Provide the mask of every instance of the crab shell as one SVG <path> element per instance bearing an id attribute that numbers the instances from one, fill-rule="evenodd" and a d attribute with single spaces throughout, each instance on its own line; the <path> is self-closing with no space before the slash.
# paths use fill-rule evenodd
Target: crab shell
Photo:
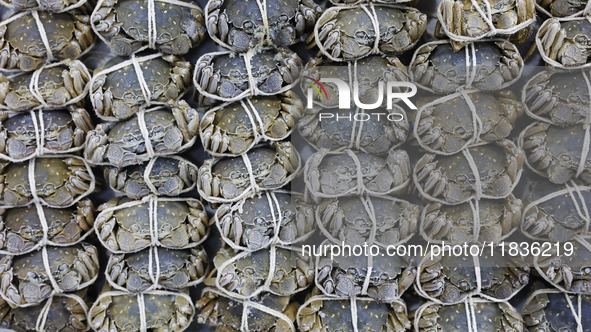
<path id="1" fill-rule="evenodd" d="M 493 331 L 516 332 L 524 332 L 525 330 L 523 319 L 517 310 L 507 302 L 492 302 L 482 299 L 474 298 L 465 301 L 465 302 L 452 305 L 444 305 L 433 302 L 428 302 L 422 305 L 418 310 L 415 317 L 414 326 L 414 330 L 418 332 L 441 331 Z"/>
<path id="2" fill-rule="evenodd" d="M 542 289 L 536 291 L 527 298 L 521 312 L 523 316 L 525 324 L 528 330 L 537 331 L 586 331 L 591 325 L 587 314 L 591 305 L 591 295 L 578 295 L 563 293 L 554 289 Z"/>
<path id="3" fill-rule="evenodd" d="M 32 73 L 25 72 L 9 76 L 0 75 L 0 109 L 6 109 L 12 111 L 23 111 L 40 109 L 47 110 L 64 107 L 70 105 L 80 105 L 88 92 L 88 85 L 91 75 L 89 71 L 81 61 L 65 59 L 61 62 L 41 66 L 39 69 Z M 34 76 L 39 78 L 35 81 Z"/>
<path id="4" fill-rule="evenodd" d="M 94 38 L 89 22 L 89 17 L 82 9 L 75 9 L 69 12 L 61 13 L 51 13 L 42 11 L 20 12 L 0 22 L 0 70 L 11 71 L 33 71 L 43 66 L 47 61 L 69 59 L 76 59 L 92 47 Z M 33 15 L 38 15 L 46 35 L 53 59 L 48 59 L 48 53 Z"/>
<path id="5" fill-rule="evenodd" d="M 589 59 L 591 52 L 591 43 L 588 41 L 591 35 L 591 23 L 585 18 L 576 17 L 560 19 L 552 18 L 545 21 L 540 27 L 536 35 L 536 44 L 539 52 L 545 62 L 556 68 L 569 69 L 586 68 L 591 66 Z"/>
<path id="6" fill-rule="evenodd" d="M 130 118 L 141 110 L 153 105 L 166 105 L 172 100 L 176 100 L 183 96 L 190 87 L 192 66 L 190 62 L 173 55 L 164 55 L 157 53 L 135 58 L 141 69 L 141 74 L 147 86 L 147 91 L 143 91 L 143 89 L 132 61 L 117 57 L 109 61 L 104 65 L 96 69 L 90 83 L 90 99 L 98 117 L 105 121 L 118 121 Z"/>
<path id="7" fill-rule="evenodd" d="M 214 219 L 223 240 L 235 249 L 255 251 L 276 244 L 287 245 L 301 242 L 309 238 L 315 229 L 313 205 L 305 200 L 302 194 L 278 190 L 265 191 L 255 196 L 247 197 L 236 203 L 222 205 L 216 211 Z"/>
<path id="8" fill-rule="evenodd" d="M 35 200 L 32 190 L 31 181 L 35 184 L 35 194 L 42 204 L 49 207 L 60 208 L 71 206 L 94 191 L 95 185 L 95 180 L 90 167 L 82 158 L 71 155 L 61 155 L 36 158 L 21 163 L 0 162 L 0 203 L 7 207 L 26 206 Z M 33 175 L 32 179 L 29 178 L 29 172 Z"/>
<path id="9" fill-rule="evenodd" d="M 374 2 L 378 3 L 393 4 L 401 4 L 409 6 L 413 6 L 417 4 L 420 0 L 375 0 Z M 356 5 L 361 4 L 367 2 L 364 0 L 330 0 L 331 3 L 335 5 Z"/>
<path id="10" fill-rule="evenodd" d="M 414 235 L 420 212 L 418 206 L 409 202 L 386 196 L 348 196 L 339 198 L 325 199 L 318 204 L 315 210 L 316 219 L 319 227 L 324 235 L 331 241 L 337 244 L 345 243 L 351 245 L 376 244 L 383 247 L 399 245 L 407 241 Z"/>
<path id="11" fill-rule="evenodd" d="M 205 160 L 199 171 L 198 192 L 203 199 L 210 203 L 228 203 L 238 201 L 245 197 L 263 190 L 271 190 L 278 189 L 288 184 L 298 174 L 301 167 L 301 162 L 299 154 L 293 145 L 287 142 L 274 142 L 254 148 L 240 157 L 216 158 Z"/>
<path id="12" fill-rule="evenodd" d="M 171 111 L 158 108 L 141 113 L 125 121 L 99 124 L 96 128 L 88 133 L 86 140 L 84 155 L 87 160 L 94 165 L 107 165 L 119 167 L 124 167 L 149 161 L 152 156 L 163 156 L 180 153 L 190 148 L 197 139 L 197 126 L 199 122 L 199 116 L 196 110 L 190 107 L 186 101 L 180 100 L 175 102 L 171 100 L 169 104 Z M 146 129 L 148 139 L 143 135 L 142 126 Z M 151 151 L 147 146 L 151 145 Z"/>
<path id="13" fill-rule="evenodd" d="M 536 8 L 545 15 L 549 17 L 572 17 L 579 16 L 584 13 L 584 10 L 587 4 L 588 0 L 536 0 Z"/>
<path id="14" fill-rule="evenodd" d="M 455 52 L 451 41 L 437 41 L 424 44 L 417 49 L 410 64 L 410 70 L 414 82 L 422 88 L 435 93 L 446 94 L 455 92 L 461 88 L 474 88 L 480 91 L 487 91 L 503 89 L 515 83 L 521 76 L 524 66 L 524 62 L 516 46 L 505 40 L 497 39 L 491 41 L 471 43 L 464 47 L 464 51 Z"/>
<path id="15" fill-rule="evenodd" d="M 199 200 L 190 198 L 158 198 L 154 196 L 149 196 L 140 201 L 133 201 L 127 198 L 116 198 L 98 207 L 101 212 L 97 215 L 94 227 L 98 238 L 109 251 L 116 254 L 136 252 L 145 248 L 154 243 L 160 247 L 172 249 L 190 249 L 196 247 L 204 241 L 209 233 L 209 222 L 205 209 Z M 152 238 L 153 234 L 157 237 Z"/>
<path id="16" fill-rule="evenodd" d="M 73 245 L 86 238 L 92 229 L 94 222 L 94 207 L 89 199 L 85 199 L 76 203 L 75 207 L 57 209 L 32 205 L 19 208 L 0 209 L 0 254 L 16 254 L 20 255 L 28 253 L 44 245 L 44 237 L 49 245 Z M 48 227 L 46 233 L 43 229 L 39 213 L 42 213 Z"/>
<path id="17" fill-rule="evenodd" d="M 206 288 L 202 290 L 200 299 L 195 302 L 196 309 L 201 311 L 197 315 L 196 320 L 198 324 L 206 324 L 219 330 L 231 332 L 248 331 L 275 331 L 296 332 L 294 322 L 299 303 L 290 300 L 290 296 L 278 296 L 268 293 L 263 293 L 246 301 L 228 297 L 215 288 Z"/>
<path id="18" fill-rule="evenodd" d="M 260 142 L 278 141 L 286 139 L 291 133 L 297 119 L 301 116 L 303 109 L 303 103 L 297 95 L 291 91 L 287 91 L 277 96 L 268 96 L 252 97 L 241 101 L 225 103 L 206 112 L 199 126 L 199 133 L 204 149 L 211 155 L 217 157 L 236 156 L 246 153 Z"/>
<path id="19" fill-rule="evenodd" d="M 313 27 L 316 20 L 322 11 L 322 7 L 311 0 L 293 0 L 281 1 L 277 0 L 257 1 L 223 0 L 209 0 L 205 8 L 208 32 L 212 39 L 219 44 L 236 52 L 244 52 L 262 45 L 281 47 L 286 47 L 299 42 L 302 36 Z"/>
<path id="20" fill-rule="evenodd" d="M 110 291 L 107 286 L 107 291 L 103 291 L 90 309 L 89 314 L 90 325 L 93 330 L 98 332 L 117 331 L 126 332 L 139 331 L 144 318 L 143 326 L 149 331 L 163 331 L 180 332 L 186 330 L 192 321 L 195 312 L 195 308 L 189 295 L 184 292 L 173 292 L 161 290 L 135 294 L 117 291 Z M 139 314 L 141 309 L 145 310 L 143 314 Z M 143 302 L 143 308 L 139 306 Z"/>
<path id="21" fill-rule="evenodd" d="M 499 243 L 516 231 L 521 220 L 523 203 L 510 194 L 507 198 L 499 200 L 485 199 L 473 200 L 457 205 L 446 205 L 439 203 L 429 203 L 425 208 L 421 217 L 420 232 L 424 239 L 432 243 L 460 243 L 469 242 L 479 244 Z M 478 230 L 475 235 L 475 220 L 478 220 Z"/>
<path id="22" fill-rule="evenodd" d="M 86 8 L 90 7 L 86 0 L 0 0 L 0 4 L 6 7 L 19 10 L 33 10 L 46 11 L 54 13 L 60 13 L 70 11 L 74 9 L 79 7 Z"/>
<path id="23" fill-rule="evenodd" d="M 118 168 L 116 167 L 105 167 L 104 176 L 112 190 L 133 199 L 139 199 L 150 194 L 169 196 L 175 196 L 193 190 L 197 182 L 197 175 L 198 169 L 194 164 L 178 156 L 170 156 L 166 157 L 157 157 L 149 161 L 142 164 Z"/>
<path id="24" fill-rule="evenodd" d="M 39 304 L 55 293 L 70 292 L 82 289 L 95 282 L 99 271 L 98 251 L 94 246 L 83 243 L 68 247 L 45 247 L 41 250 L 19 256 L 5 255 L 0 260 L 0 295 L 13 306 L 26 307 Z M 47 254 L 47 267 L 42 258 Z M 49 278 L 55 280 L 55 287 L 53 284 Z M 51 271 L 51 278 L 46 272 Z"/>
<path id="25" fill-rule="evenodd" d="M 359 194 L 382 195 L 403 192 L 409 183 L 411 170 L 409 157 L 407 151 L 391 149 L 386 156 L 382 157 L 349 150 L 336 154 L 329 154 L 328 150 L 323 149 L 313 155 L 307 160 L 304 170 L 304 177 L 309 190 L 313 195 L 323 198 L 330 198 L 341 197 L 353 194 Z"/>
<path id="26" fill-rule="evenodd" d="M 290 90 L 297 82 L 302 61 L 296 53 L 286 48 L 270 49 L 253 50 L 247 53 L 236 54 L 230 51 L 207 53 L 200 57 L 196 62 L 193 80 L 196 90 L 194 98 L 200 107 L 208 107 L 222 101 L 226 102 L 235 101 L 251 96 L 264 96 L 275 95 Z"/>

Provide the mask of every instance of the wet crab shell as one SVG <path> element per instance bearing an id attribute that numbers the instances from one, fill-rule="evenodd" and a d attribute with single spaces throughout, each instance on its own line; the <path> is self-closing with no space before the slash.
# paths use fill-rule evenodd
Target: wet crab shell
<path id="1" fill-rule="evenodd" d="M 203 199 L 212 204 L 236 202 L 243 198 L 263 190 L 272 190 L 281 188 L 291 182 L 299 172 L 301 165 L 300 157 L 294 146 L 289 142 L 273 142 L 267 145 L 258 146 L 247 153 L 238 157 L 216 158 L 206 160 L 199 169 L 198 192 Z"/>
<path id="2" fill-rule="evenodd" d="M 36 305 L 56 293 L 77 291 L 91 285 L 97 278 L 99 270 L 98 251 L 94 246 L 83 243 L 68 247 L 45 247 L 41 250 L 23 255 L 17 256 L 9 255 L 3 256 L 0 260 L 0 295 L 12 306 L 26 307 Z M 47 275 L 49 270 L 51 276 Z"/>
<path id="3" fill-rule="evenodd" d="M 238 202 L 230 204 L 224 204 L 217 209 L 214 216 L 214 220 L 223 240 L 233 248 L 243 250 L 259 250 L 275 244 L 287 245 L 301 242 L 309 238 L 315 229 L 313 205 L 305 200 L 302 194 L 278 190 L 265 191 L 258 195 L 245 198 Z"/>
<path id="4" fill-rule="evenodd" d="M 373 4 L 368 5 L 338 6 L 327 9 L 318 20 L 314 29 L 314 35 L 307 39 L 311 46 L 316 45 L 326 57 L 334 61 L 348 61 L 365 57 L 372 54 L 389 55 L 401 54 L 415 46 L 426 29 L 427 16 L 414 8 L 396 5 L 384 4 Z"/>
<path id="5" fill-rule="evenodd" d="M 244 52 L 262 45 L 269 46 L 286 47 L 299 42 L 303 35 L 314 26 L 316 20 L 322 11 L 322 7 L 311 0 L 293 0 L 281 1 L 277 0 L 255 1 L 225 0 L 210 0 L 205 7 L 207 26 L 209 34 L 216 43 L 237 52 Z"/>
<path id="6" fill-rule="evenodd" d="M 329 154 L 328 150 L 323 149 L 313 155 L 307 160 L 304 170 L 304 178 L 310 192 L 317 197 L 326 198 L 340 197 L 355 194 L 365 194 L 378 195 L 398 193 L 405 191 L 410 181 L 410 160 L 407 152 L 403 150 L 391 149 L 386 156 L 382 157 L 349 150 L 336 154 Z"/>
<path id="7" fill-rule="evenodd" d="M 78 58 L 91 48 L 94 42 L 94 37 L 89 22 L 89 16 L 80 9 L 75 9 L 69 12 L 61 13 L 51 13 L 42 11 L 20 12 L 0 22 L 0 70 L 9 71 L 32 71 L 38 69 L 48 61 Z M 50 58 L 35 19 L 36 15 L 43 26 L 53 58 Z"/>
<path id="8" fill-rule="evenodd" d="M 116 167 L 105 167 L 104 176 L 112 190 L 133 199 L 138 199 L 151 194 L 169 196 L 178 196 L 179 194 L 188 192 L 194 189 L 197 182 L 197 178 L 198 168 L 192 163 L 178 156 L 170 156 L 166 157 L 157 157 L 149 161 L 142 164 L 118 168 Z"/>
<path id="9" fill-rule="evenodd" d="M 72 245 L 81 241 L 89 235 L 94 223 L 94 207 L 89 199 L 85 199 L 78 202 L 75 207 L 57 209 L 31 205 L 19 208 L 0 209 L 0 254 L 26 254 L 44 245 L 43 239 L 46 239 L 48 245 Z M 41 218 L 45 219 L 47 226 L 46 232 L 42 226 Z"/>
<path id="10" fill-rule="evenodd" d="M 508 197 L 518 183 L 521 176 L 524 158 L 524 152 L 509 140 L 503 140 L 495 143 L 471 145 L 460 153 L 449 156 L 438 156 L 434 154 L 427 154 L 419 159 L 413 173 L 414 184 L 423 197 L 433 202 L 451 205 L 456 205 L 474 198 L 485 198 L 498 199 Z"/>
<path id="11" fill-rule="evenodd" d="M 219 330 L 231 332 L 248 331 L 275 331 L 296 332 L 294 322 L 299 303 L 290 300 L 290 296 L 278 296 L 268 293 L 264 293 L 246 301 L 235 299 L 227 296 L 215 288 L 206 288 L 202 290 L 201 298 L 195 302 L 196 309 L 202 311 L 197 314 L 196 321 L 200 324 L 206 324 Z"/>
<path id="12" fill-rule="evenodd" d="M 523 205 L 521 201 L 510 194 L 507 198 L 499 200 L 485 199 L 473 200 L 457 205 L 446 205 L 439 203 L 429 203 L 425 208 L 421 217 L 420 232 L 423 238 L 431 243 L 463 243 L 470 239 L 472 243 L 481 244 L 499 243 L 515 232 L 519 225 L 521 218 Z M 475 226 L 479 227 L 475 233 Z"/>
<path id="13" fill-rule="evenodd" d="M 104 121 L 118 121 L 130 118 L 141 110 L 151 106 L 160 105 L 166 105 L 171 100 L 178 100 L 190 89 L 192 66 L 190 62 L 173 55 L 164 55 L 157 53 L 126 60 L 117 57 L 109 61 L 104 65 L 96 69 L 90 83 L 90 99 L 97 116 Z M 138 64 L 141 71 L 141 75 L 135 70 L 134 59 Z M 141 82 L 138 76 L 142 77 Z"/>
<path id="14" fill-rule="evenodd" d="M 536 291 L 527 298 L 521 312 L 523 316 L 526 328 L 533 331 L 585 331 L 591 326 L 591 322 L 587 314 L 591 308 L 591 295 L 578 295 L 563 293 L 557 290 L 551 289 L 542 289 Z"/>
<path id="15" fill-rule="evenodd" d="M 552 18 L 545 21 L 540 27 L 536 35 L 536 42 L 537 48 L 544 61 L 555 68 L 568 69 L 587 68 L 591 66 L 589 58 L 591 54 L 589 50 L 589 39 L 591 35 L 591 23 L 585 18 L 580 17 L 559 19 Z"/>
<path id="16" fill-rule="evenodd" d="M 86 8 L 90 7 L 86 0 L 17 0 L 0 0 L 0 4 L 6 7 L 15 9 L 20 10 L 33 10 L 46 11 L 56 13 L 67 12 L 79 7 Z"/>
<path id="17" fill-rule="evenodd" d="M 418 206 L 407 201 L 385 196 L 353 196 L 329 199 L 325 199 L 318 203 L 315 210 L 316 220 L 321 231 L 329 240 L 337 244 L 345 243 L 351 245 L 376 244 L 383 247 L 399 245 L 406 242 L 414 235 L 420 212 Z"/>
<path id="18" fill-rule="evenodd" d="M 195 142 L 197 138 L 197 126 L 199 122 L 199 116 L 196 110 L 192 108 L 183 100 L 171 101 L 168 105 L 171 111 L 159 107 L 138 113 L 136 116 L 124 121 L 98 124 L 96 129 L 90 131 L 86 138 L 84 156 L 92 165 L 106 165 L 122 167 L 143 163 L 154 157 L 178 154 L 190 148 Z"/>
<path id="19" fill-rule="evenodd" d="M 524 67 L 524 62 L 516 46 L 504 40 L 496 39 L 490 41 L 470 43 L 457 53 L 450 41 L 437 41 L 424 44 L 416 50 L 410 65 L 410 71 L 414 82 L 422 88 L 435 93 L 446 94 L 455 92 L 460 88 L 473 88 L 483 91 L 498 90 L 510 86 L 520 78 Z"/>
<path id="20" fill-rule="evenodd" d="M 32 73 L 27 72 L 6 76 L 0 74 L 0 109 L 6 109 L 12 111 L 23 111 L 40 109 L 47 110 L 64 107 L 70 105 L 80 105 L 88 92 L 88 87 L 87 83 L 90 81 L 91 75 L 89 71 L 81 61 L 67 59 L 62 62 L 44 65 Z"/>
<path id="21" fill-rule="evenodd" d="M 154 196 L 150 196 L 140 201 L 133 201 L 127 198 L 116 198 L 98 207 L 99 212 L 94 227 L 98 238 L 104 247 L 116 254 L 137 252 L 148 247 L 153 243 L 160 247 L 171 249 L 188 249 L 195 248 L 205 240 L 209 233 L 209 220 L 204 207 L 199 200 L 191 198 L 158 198 Z"/>
<path id="22" fill-rule="evenodd" d="M 474 298 L 457 304 L 451 305 L 444 305 L 433 302 L 428 302 L 422 305 L 418 310 L 415 316 L 414 325 L 414 330 L 418 332 L 439 331 L 483 331 L 525 332 L 525 328 L 523 318 L 515 308 L 508 303 L 504 302 L 493 302 L 482 299 Z"/>
<path id="23" fill-rule="evenodd" d="M 572 17 L 579 16 L 584 13 L 584 10 L 587 4 L 587 0 L 574 0 L 576 1 L 568 0 L 536 0 L 536 7 L 538 11 L 549 17 Z"/>
<path id="24" fill-rule="evenodd" d="M 116 331 L 125 332 L 140 331 L 143 325 L 148 331 L 163 331 L 180 332 L 186 330 L 189 326 L 195 313 L 195 308 L 189 295 L 183 292 L 173 292 L 161 290 L 135 294 L 117 291 L 111 291 L 107 288 L 99 296 L 89 311 L 89 319 L 91 328 L 98 332 Z M 144 312 L 140 313 L 143 308 Z"/>
<path id="25" fill-rule="evenodd" d="M 378 3 L 393 4 L 400 4 L 412 6 L 416 5 L 419 1 L 420 0 L 375 0 L 374 2 Z M 365 0 L 330 0 L 331 3 L 335 5 L 356 5 L 366 3 L 368 2 Z"/>

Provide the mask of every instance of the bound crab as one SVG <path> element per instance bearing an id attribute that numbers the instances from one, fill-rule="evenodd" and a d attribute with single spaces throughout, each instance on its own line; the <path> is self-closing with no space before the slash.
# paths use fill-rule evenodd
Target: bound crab
<path id="1" fill-rule="evenodd" d="M 125 332 L 140 331 L 142 327 L 150 331 L 170 331 L 181 332 L 188 328 L 196 312 L 189 294 L 172 292 L 162 290 L 136 294 L 130 294 L 125 292 L 113 291 L 106 287 L 90 309 L 89 314 L 90 327 L 97 332 L 118 331 Z"/>
<path id="2" fill-rule="evenodd" d="M 289 245 L 303 241 L 311 236 L 315 228 L 313 207 L 301 194 L 274 190 L 276 191 L 265 191 L 258 195 L 245 198 L 238 202 L 220 206 L 216 211 L 214 219 L 223 240 L 233 248 L 254 251 L 275 244 Z"/>
<path id="3" fill-rule="evenodd" d="M 211 155 L 220 157 L 225 156 L 237 156 L 245 153 L 260 142 L 278 141 L 286 139 L 291 133 L 296 119 L 300 117 L 303 110 L 303 104 L 297 95 L 291 91 L 287 91 L 277 96 L 270 96 L 252 97 L 245 100 L 223 104 L 206 112 L 199 126 L 199 133 L 204 149 Z"/>
<path id="4" fill-rule="evenodd" d="M 185 100 L 171 101 L 167 104 L 171 111 L 158 108 L 147 112 L 142 111 L 129 120 L 117 122 L 99 124 L 96 128 L 88 133 L 85 146 L 84 155 L 89 162 L 96 165 L 110 165 L 118 167 L 124 167 L 145 162 L 156 156 L 163 156 L 180 153 L 191 147 L 197 139 L 197 128 L 199 121 L 199 116 L 196 110 L 190 107 Z"/>
<path id="5" fill-rule="evenodd" d="M 19 256 L 5 255 L 0 260 L 0 295 L 12 306 L 26 307 L 36 305 L 56 293 L 75 291 L 87 287 L 96 280 L 99 268 L 98 251 L 94 246 L 87 244 L 78 244 L 70 247 L 45 247 L 41 250 L 24 255 Z"/>
<path id="6" fill-rule="evenodd" d="M 184 55 L 203 40 L 206 32 L 203 12 L 195 1 L 180 1 L 176 2 L 165 0 L 158 0 L 153 2 L 153 13 L 150 15 L 148 0 L 103 0 L 98 2 L 91 16 L 91 23 L 94 30 L 98 35 L 116 54 L 128 56 L 147 46 L 165 54 Z"/>
<path id="7" fill-rule="evenodd" d="M 79 151 L 83 148 L 84 142 L 87 132 L 93 128 L 92 120 L 84 108 L 70 108 L 66 110 L 40 111 L 32 111 L 25 113 L 0 112 L 0 158 L 16 162 L 21 162 L 39 156 L 47 154 L 68 153 Z"/>
<path id="8" fill-rule="evenodd" d="M 571 17 L 578 16 L 583 13 L 586 6 L 588 2 L 587 0 L 536 0 L 536 8 L 547 16 L 552 17 Z"/>
<path id="9" fill-rule="evenodd" d="M 12 9 L 21 10 L 32 10 L 47 11 L 53 13 L 58 13 L 67 12 L 75 9 L 80 7 L 86 10 L 92 7 L 86 0 L 0 0 L 0 4 L 4 6 Z"/>
<path id="10" fill-rule="evenodd" d="M 192 68 L 191 63 L 173 55 L 163 55 L 158 53 L 140 57 L 133 56 L 129 61 L 121 58 L 114 58 L 94 71 L 94 75 L 90 83 L 90 98 L 94 109 L 98 117 L 105 121 L 117 121 L 130 118 L 141 110 L 152 105 L 165 105 L 171 100 L 175 100 L 181 97 L 190 87 L 190 75 Z M 137 73 L 133 61 L 138 63 L 141 73 Z"/>
<path id="11" fill-rule="evenodd" d="M 524 305 L 521 313 L 524 319 L 527 330 L 550 331 L 583 331 L 589 328 L 589 321 L 586 317 L 587 311 L 591 304 L 591 295 L 578 295 L 563 293 L 557 290 L 551 289 L 542 289 L 536 291 L 527 298 Z"/>
<path id="12" fill-rule="evenodd" d="M 305 180 L 309 190 L 314 196 L 331 198 L 349 195 L 353 193 L 358 194 L 365 193 L 375 195 L 398 193 L 405 190 L 410 180 L 410 163 L 408 153 L 403 150 L 391 149 L 385 157 L 381 157 L 345 149 L 342 153 L 329 155 L 327 150 L 322 150 L 314 154 L 307 160 L 304 171 Z"/>
<path id="13" fill-rule="evenodd" d="M 140 165 L 129 166 L 120 168 L 114 167 L 106 167 L 104 173 L 105 178 L 110 187 L 116 192 L 123 194 L 132 199 L 138 199 L 146 196 L 150 194 L 169 196 L 175 196 L 193 190 L 197 182 L 197 167 L 189 161 L 177 156 L 171 156 L 169 157 L 157 157 Z"/>
<path id="14" fill-rule="evenodd" d="M 209 0 L 205 8 L 208 32 L 214 41 L 223 46 L 237 52 L 246 52 L 250 49 L 263 45 L 273 45 L 279 47 L 286 47 L 299 42 L 302 36 L 313 27 L 316 20 L 322 11 L 321 7 L 312 0 L 299 0 L 281 1 L 275 0 L 259 1 Z"/>
<path id="15" fill-rule="evenodd" d="M 144 292 L 155 289 L 164 289 L 180 291 L 186 288 L 194 286 L 202 282 L 208 270 L 209 261 L 205 250 L 201 247 L 183 250 L 174 250 L 163 248 L 152 247 L 135 253 L 110 256 L 106 269 L 106 280 L 114 289 L 136 293 Z"/>
<path id="16" fill-rule="evenodd" d="M 460 152 L 472 144 L 482 142 L 488 143 L 502 140 L 509 136 L 517 119 L 523 112 L 524 108 L 512 91 L 506 90 L 494 93 L 473 91 L 466 92 L 463 91 L 437 99 L 420 107 L 416 115 L 414 125 L 414 135 L 419 145 L 431 153 L 449 155 Z"/>
<path id="17" fill-rule="evenodd" d="M 390 55 L 402 54 L 416 45 L 426 29 L 427 16 L 414 8 L 387 4 L 372 4 L 366 5 L 358 5 L 333 7 L 326 10 L 315 25 L 314 32 L 308 39 L 309 47 L 318 46 L 325 56 L 334 61 L 348 61 L 364 57 L 371 54 Z"/>
<path id="18" fill-rule="evenodd" d="M 296 53 L 286 48 L 263 49 L 241 54 L 236 54 L 230 51 L 209 53 L 202 56 L 196 61 L 193 83 L 196 89 L 195 98 L 200 107 L 207 107 L 222 101 L 237 101 L 249 96 L 262 96 L 275 95 L 290 90 L 297 82 L 302 61 Z"/>
<path id="19" fill-rule="evenodd" d="M 499 243 L 512 234 L 517 229 L 521 219 L 523 205 L 521 201 L 510 194 L 507 198 L 500 200 L 485 199 L 473 200 L 457 205 L 444 205 L 440 203 L 429 203 L 425 208 L 421 219 L 420 232 L 424 239 L 430 242 L 462 243 L 466 242 L 480 244 Z"/>
<path id="20" fill-rule="evenodd" d="M 269 292 L 275 295 L 284 296 L 290 296 L 304 290 L 314 283 L 314 268 L 311 258 L 294 249 L 287 247 L 273 245 L 268 249 L 264 249 L 252 252 L 248 251 L 239 252 L 224 248 L 220 249 L 213 260 L 218 272 L 215 283 L 218 288 L 229 296 L 238 299 L 247 299 L 265 292 Z"/>
<path id="21" fill-rule="evenodd" d="M 588 67 L 590 52 L 588 39 L 591 34 L 591 24 L 585 16 L 581 18 L 570 18 L 560 19 L 552 18 L 545 21 L 540 27 L 536 35 L 536 42 L 538 50 L 545 62 L 555 67 L 572 69 Z"/>
<path id="22" fill-rule="evenodd" d="M 198 199 L 186 198 L 181 199 L 173 198 L 158 198 L 153 195 L 140 201 L 133 201 L 127 198 L 115 198 L 99 207 L 100 214 L 96 217 L 95 231 L 100 241 L 110 252 L 118 254 L 136 252 L 145 248 L 154 243 L 160 247 L 172 249 L 189 249 L 197 246 L 204 241 L 209 233 L 208 227 L 209 223 L 205 209 Z"/>
<path id="23" fill-rule="evenodd" d="M 405 5 L 412 6 L 416 5 L 418 2 L 418 0 L 378 0 L 377 3 L 396 4 L 401 4 Z M 368 2 L 365 0 L 330 0 L 331 3 L 335 5 L 355 5 L 364 3 Z"/>
<path id="24" fill-rule="evenodd" d="M 547 178 L 551 182 L 557 184 L 563 184 L 575 179 L 581 179 L 587 183 L 591 183 L 591 166 L 589 163 L 591 156 L 588 152 L 589 147 L 584 145 L 585 132 L 588 130 L 585 125 L 576 125 L 562 128 L 545 123 L 534 122 L 529 126 L 520 134 L 518 142 L 519 146 L 523 148 L 527 156 L 527 164 L 531 170 L 540 175 Z"/>
<path id="25" fill-rule="evenodd" d="M 315 209 L 316 221 L 323 234 L 331 241 L 338 244 L 344 243 L 351 245 L 376 244 L 383 247 L 396 245 L 406 242 L 414 235 L 419 217 L 419 207 L 407 201 L 385 196 L 348 196 L 344 197 L 322 200 Z"/>
<path id="26" fill-rule="evenodd" d="M 82 158 L 69 155 L 61 155 L 57 157 L 50 157 L 36 158 L 22 163 L 0 162 L 0 202 L 9 207 L 24 206 L 37 199 L 46 206 L 58 208 L 71 206 L 89 194 L 94 190 L 95 182 L 92 171 Z M 31 183 L 35 186 L 34 193 Z"/>
<path id="27" fill-rule="evenodd" d="M 64 13 L 52 13 L 41 11 L 20 12 L 0 22 L 0 70 L 7 70 L 14 71 L 18 70 L 27 71 L 33 71 L 43 66 L 47 60 L 48 61 L 78 58 L 94 44 L 94 35 L 89 24 L 89 16 L 79 9 Z M 38 24 L 42 25 L 44 29 L 38 29 Z"/>
<path id="28" fill-rule="evenodd" d="M 11 111 L 23 111 L 37 109 L 42 109 L 47 110 L 72 105 L 78 105 L 88 92 L 87 84 L 90 80 L 90 73 L 84 64 L 80 61 L 67 59 L 61 62 L 42 66 L 33 73 L 22 73 L 9 76 L 0 75 L 0 109 L 7 109 Z"/>
<path id="29" fill-rule="evenodd" d="M 93 226 L 95 209 L 90 200 L 86 199 L 77 202 L 74 207 L 57 209 L 32 205 L 20 208 L 0 209 L 0 253 L 22 255 L 30 252 L 46 244 L 63 246 L 75 244 L 85 238 Z M 48 227 L 44 230 L 43 223 Z"/>
<path id="30" fill-rule="evenodd" d="M 296 332 L 294 322 L 299 303 L 290 300 L 290 296 L 277 296 L 269 293 L 265 293 L 258 295 L 251 299 L 244 301 L 225 296 L 224 294 L 215 288 L 206 288 L 202 290 L 201 298 L 195 302 L 196 309 L 201 311 L 196 318 L 197 323 L 202 324 L 207 324 L 221 331 L 237 332 L 246 330 L 251 331 L 287 331 Z"/>
<path id="31" fill-rule="evenodd" d="M 463 203 L 473 198 L 489 198 L 496 199 L 505 198 L 510 195 L 520 178 L 524 159 L 523 151 L 508 140 L 503 140 L 498 142 L 489 144 L 479 144 L 470 146 L 461 152 L 450 156 L 437 156 L 433 154 L 427 154 L 419 159 L 413 173 L 414 184 L 422 195 L 430 201 L 451 205 Z"/>
<path id="32" fill-rule="evenodd" d="M 297 151 L 290 142 L 275 142 L 252 149 L 242 156 L 219 159 L 207 159 L 199 169 L 199 176 L 198 191 L 201 197 L 211 203 L 224 203 L 235 202 L 251 194 L 264 190 L 278 189 L 289 183 L 299 172 L 301 160 Z"/>
<path id="33" fill-rule="evenodd" d="M 505 40 L 497 39 L 491 41 L 471 43 L 464 47 L 465 51 L 455 52 L 451 41 L 437 41 L 424 44 L 417 49 L 410 64 L 410 71 L 413 76 L 413 80 L 423 88 L 436 93 L 447 94 L 455 92 L 462 87 L 473 88 L 483 91 L 497 90 L 508 87 L 520 79 L 524 66 L 524 62 L 516 46 Z"/>

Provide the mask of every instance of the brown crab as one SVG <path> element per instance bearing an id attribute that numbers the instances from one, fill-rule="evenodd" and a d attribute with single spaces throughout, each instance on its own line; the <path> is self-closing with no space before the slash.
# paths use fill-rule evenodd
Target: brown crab
<path id="1" fill-rule="evenodd" d="M 531 294 L 526 300 L 521 313 L 524 319 L 525 325 L 530 331 L 584 331 L 590 327 L 588 316 L 591 303 L 591 295 L 573 294 L 564 293 L 554 289 L 540 289 Z"/>
<path id="2" fill-rule="evenodd" d="M 536 8 L 547 16 L 552 17 L 570 17 L 579 16 L 584 10 L 588 2 L 587 0 L 536 0 Z"/>
<path id="3" fill-rule="evenodd" d="M 577 68 L 587 67 L 591 53 L 591 44 L 589 40 L 591 33 L 591 23 L 585 18 L 560 19 L 552 18 L 543 23 L 537 33 L 536 38 L 536 43 L 539 51 L 546 62 L 555 67 L 572 69 Z"/>

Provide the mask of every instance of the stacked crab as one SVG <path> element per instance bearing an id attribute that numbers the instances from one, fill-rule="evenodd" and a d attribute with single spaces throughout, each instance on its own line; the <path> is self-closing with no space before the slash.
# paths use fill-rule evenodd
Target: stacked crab
<path id="1" fill-rule="evenodd" d="M 19 10 L 0 22 L 0 252 L 0 296 L 0 326 L 32 331 L 59 330 L 81 331 L 88 329 L 87 315 L 86 290 L 97 279 L 99 267 L 97 248 L 84 242 L 92 231 L 95 211 L 91 201 L 85 197 L 94 191 L 95 180 L 90 166 L 79 156 L 87 133 L 94 126 L 84 107 L 84 99 L 88 92 L 89 70 L 77 59 L 93 45 L 94 36 L 88 23 L 90 6 L 84 1 L 41 1 L 0 1 L 2 5 Z M 9 14 L 10 10 L 0 8 L 0 12 Z"/>

